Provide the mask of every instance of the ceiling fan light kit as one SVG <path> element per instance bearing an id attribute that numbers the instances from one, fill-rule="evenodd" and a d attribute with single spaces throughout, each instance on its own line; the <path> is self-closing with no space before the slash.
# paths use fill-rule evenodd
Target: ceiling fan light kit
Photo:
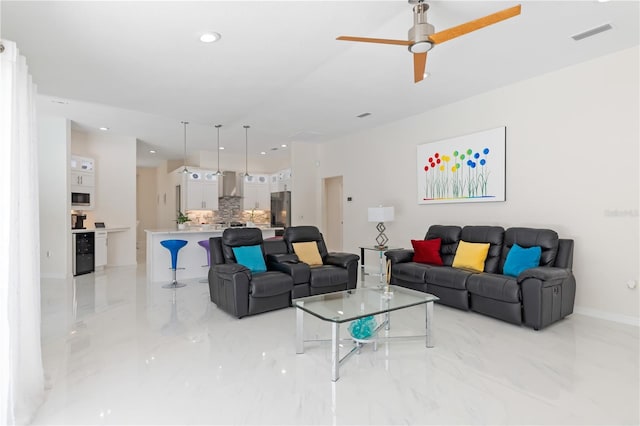
<path id="1" fill-rule="evenodd" d="M 408 32 L 408 40 L 400 40 L 344 36 L 337 37 L 337 40 L 401 45 L 408 46 L 408 50 L 414 55 L 414 82 L 416 83 L 424 79 L 427 53 L 436 45 L 518 15 L 521 13 L 521 5 L 514 6 L 503 10 L 436 33 L 434 26 L 427 22 L 426 13 L 430 6 L 422 0 L 408 0 L 409 4 L 413 4 L 413 25 Z"/>

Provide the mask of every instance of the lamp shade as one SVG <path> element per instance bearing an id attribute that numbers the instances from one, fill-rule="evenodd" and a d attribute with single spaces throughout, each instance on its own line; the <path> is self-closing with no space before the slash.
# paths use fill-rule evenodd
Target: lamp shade
<path id="1" fill-rule="evenodd" d="M 368 208 L 368 222 L 390 222 L 394 220 L 394 206 L 386 207 L 380 206 L 378 207 L 372 207 Z"/>

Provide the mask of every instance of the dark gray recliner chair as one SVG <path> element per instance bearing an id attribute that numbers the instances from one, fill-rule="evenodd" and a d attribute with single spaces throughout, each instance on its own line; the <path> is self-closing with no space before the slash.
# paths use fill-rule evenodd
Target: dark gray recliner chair
<path id="1" fill-rule="evenodd" d="M 225 230 L 221 237 L 210 238 L 211 265 L 208 277 L 211 301 L 224 311 L 239 318 L 246 316 L 283 308 L 290 307 L 293 280 L 289 275 L 279 271 L 269 269 L 269 263 L 265 261 L 267 272 L 253 273 L 246 267 L 237 263 L 233 250 L 236 247 L 260 245 L 263 257 L 265 257 L 265 252 L 261 229 L 255 228 L 231 228 Z"/>
<path id="2" fill-rule="evenodd" d="M 284 255 L 272 255 L 268 256 L 270 267 L 280 270 L 289 274 L 294 278 L 294 289 L 293 298 L 303 297 L 356 288 L 359 256 L 350 253 L 328 252 L 324 239 L 317 227 L 313 226 L 297 226 L 286 228 L 283 237 L 288 253 Z M 293 244 L 300 242 L 316 242 L 323 264 L 318 266 L 309 266 L 304 263 L 300 262 L 294 250 Z"/>

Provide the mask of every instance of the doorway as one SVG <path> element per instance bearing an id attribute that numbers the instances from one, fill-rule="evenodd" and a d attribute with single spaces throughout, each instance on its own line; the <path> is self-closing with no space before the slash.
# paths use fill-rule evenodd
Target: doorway
<path id="1" fill-rule="evenodd" d="M 324 189 L 324 202 L 325 234 L 325 242 L 329 251 L 342 251 L 343 247 L 343 176 L 337 176 L 323 179 Z"/>

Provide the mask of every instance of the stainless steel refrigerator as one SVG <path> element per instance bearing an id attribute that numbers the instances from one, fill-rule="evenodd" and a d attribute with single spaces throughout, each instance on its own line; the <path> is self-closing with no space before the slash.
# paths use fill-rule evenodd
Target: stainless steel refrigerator
<path id="1" fill-rule="evenodd" d="M 291 191 L 283 191 L 281 192 L 275 192 L 271 193 L 271 226 L 276 227 L 289 227 L 291 224 Z"/>

